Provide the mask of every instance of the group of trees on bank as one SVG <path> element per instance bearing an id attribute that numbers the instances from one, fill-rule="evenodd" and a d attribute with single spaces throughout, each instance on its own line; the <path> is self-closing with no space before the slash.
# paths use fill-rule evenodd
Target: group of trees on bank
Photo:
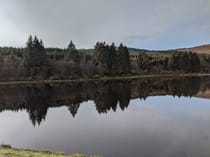
<path id="1" fill-rule="evenodd" d="M 201 69 L 201 62 L 197 54 L 196 53 L 188 52 L 190 53 L 177 52 L 176 54 L 175 52 L 171 58 L 171 60 L 169 66 L 170 66 L 172 70 L 180 70 L 180 71 L 182 70 L 186 72 L 199 72 Z"/>
<path id="2" fill-rule="evenodd" d="M 113 43 L 110 45 L 109 45 L 104 42 L 100 43 L 99 41 L 97 44 L 96 42 L 95 48 L 93 54 L 93 61 L 96 66 L 100 66 L 104 68 L 104 73 L 108 75 L 111 74 L 113 75 L 118 74 L 126 74 L 130 73 L 130 61 L 129 52 L 127 48 L 127 47 L 122 44 L 117 48 L 116 47 L 114 43 Z"/>
<path id="3" fill-rule="evenodd" d="M 104 42 L 97 42 L 94 49 L 86 50 L 78 50 L 72 40 L 65 49 L 53 48 L 45 48 L 42 40 L 35 36 L 34 37 L 30 36 L 28 40 L 25 48 L 0 48 L 0 79 L 7 79 L 19 80 L 32 78 L 30 79 L 66 79 L 86 77 L 99 77 L 107 75 L 115 76 L 119 75 L 151 73 L 170 72 L 183 72 L 188 73 L 205 71 L 209 72 L 210 62 L 210 56 L 200 56 L 194 53 L 180 52 L 175 51 L 162 55 L 153 54 L 152 56 L 149 52 L 139 52 L 136 60 L 131 60 L 129 49 L 125 45 L 121 44 L 117 46 L 113 43 L 110 45 Z M 205 61 L 205 64 L 201 63 Z"/>
<path id="4" fill-rule="evenodd" d="M 144 53 L 139 53 L 137 60 L 138 65 L 139 65 L 144 73 L 147 73 L 157 71 L 157 70 L 162 71 L 177 71 L 189 73 L 196 72 L 200 72 L 202 68 L 201 63 L 199 56 L 195 53 L 189 52 L 190 53 L 184 52 L 173 52 L 173 54 L 169 57 L 151 57 L 145 53 L 143 52 Z"/>
<path id="5" fill-rule="evenodd" d="M 49 72 L 49 66 L 47 57 L 46 53 L 42 40 L 39 40 L 35 35 L 34 39 L 32 36 L 30 36 L 27 42 L 26 52 L 24 56 L 24 64 L 27 69 L 27 72 L 29 76 L 35 76 L 40 74 L 43 75 L 47 75 Z"/>
<path id="6" fill-rule="evenodd" d="M 106 44 L 105 42 L 101 43 L 98 42 L 95 46 L 94 51 L 92 55 L 85 54 L 81 54 L 76 48 L 75 44 L 71 40 L 68 46 L 63 53 L 63 59 L 50 60 L 47 56 L 45 48 L 44 48 L 42 40 L 40 40 L 35 36 L 34 38 L 30 36 L 27 43 L 26 51 L 24 59 L 25 66 L 27 70 L 29 76 L 35 76 L 37 75 L 46 76 L 59 79 L 62 78 L 71 78 L 80 77 L 86 75 L 90 76 L 97 75 L 107 75 L 130 74 L 130 65 L 129 52 L 126 46 L 122 44 L 117 48 L 114 43 L 111 45 Z"/>

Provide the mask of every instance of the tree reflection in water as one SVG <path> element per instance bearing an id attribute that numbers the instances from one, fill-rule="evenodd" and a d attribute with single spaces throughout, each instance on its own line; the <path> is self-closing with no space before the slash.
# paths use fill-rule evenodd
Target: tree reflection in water
<path id="1" fill-rule="evenodd" d="M 69 110 L 73 117 L 75 117 L 77 113 L 82 102 L 90 100 L 94 101 L 97 110 L 99 114 L 106 113 L 111 110 L 116 111 L 119 105 L 120 110 L 125 110 L 129 105 L 130 99 L 138 98 L 145 99 L 150 96 L 171 95 L 180 97 L 185 96 L 189 97 L 196 96 L 198 92 L 205 91 L 210 89 L 210 82 L 208 77 L 181 77 L 176 79 L 172 78 L 147 78 L 135 80 L 127 80 L 121 81 L 117 80 L 109 81 L 94 81 L 76 83 L 60 84 L 20 85 L 14 85 L 0 86 L 0 111 L 10 110 L 13 111 L 26 110 L 33 125 L 40 125 L 41 123 L 46 117 L 48 109 L 51 107 L 67 106 Z"/>

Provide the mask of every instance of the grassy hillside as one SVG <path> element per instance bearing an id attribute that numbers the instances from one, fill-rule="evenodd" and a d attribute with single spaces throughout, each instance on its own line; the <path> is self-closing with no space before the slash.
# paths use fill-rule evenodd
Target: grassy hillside
<path id="1" fill-rule="evenodd" d="M 144 52 L 149 54 L 150 55 L 157 55 L 161 56 L 162 54 L 162 56 L 166 55 L 170 55 L 174 52 L 178 51 L 187 52 L 192 52 L 200 54 L 203 54 L 210 55 L 210 44 L 206 44 L 208 45 L 203 45 L 190 48 L 182 48 L 174 50 L 166 50 L 168 51 L 164 50 L 165 51 L 157 50 L 149 50 L 141 49 L 129 48 L 129 51 L 131 55 L 134 55 L 139 53 L 140 52 Z"/>
<path id="2" fill-rule="evenodd" d="M 210 44 L 206 44 L 208 45 L 197 46 L 197 47 L 188 48 L 178 49 L 178 51 L 189 52 L 191 52 L 189 51 L 201 54 L 206 54 L 210 55 Z"/>

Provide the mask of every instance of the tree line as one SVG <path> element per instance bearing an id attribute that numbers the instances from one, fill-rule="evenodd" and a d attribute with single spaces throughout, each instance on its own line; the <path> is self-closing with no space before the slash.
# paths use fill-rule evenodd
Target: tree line
<path id="1" fill-rule="evenodd" d="M 63 57 L 57 58 L 57 57 L 49 59 L 47 55 L 46 49 L 44 48 L 42 40 L 39 40 L 35 35 L 34 39 L 31 35 L 27 41 L 26 50 L 24 56 L 24 64 L 27 69 L 27 76 L 38 76 L 40 75 L 46 77 L 54 77 L 58 79 L 63 78 L 68 78 L 86 76 L 94 76 L 92 75 L 99 76 L 109 75 L 130 74 L 130 65 L 129 52 L 126 46 L 122 44 L 117 48 L 113 42 L 110 46 L 104 42 L 97 42 L 94 49 L 93 54 L 83 54 L 78 51 L 73 41 L 70 41 L 69 45 L 63 52 Z"/>
<path id="2" fill-rule="evenodd" d="M 151 54 L 148 52 L 140 52 L 135 54 L 137 59 L 133 61 L 129 58 L 132 55 L 127 47 L 121 43 L 118 47 L 113 43 L 110 45 L 104 42 L 97 42 L 93 49 L 88 51 L 78 50 L 72 40 L 65 49 L 53 48 L 45 48 L 43 41 L 36 36 L 32 37 L 30 34 L 25 48 L 0 48 L 0 79 L 10 80 L 35 79 L 71 79 L 85 77 L 102 77 L 107 75 L 112 76 L 136 74 L 155 73 L 169 73 L 180 72 L 184 73 L 203 72 L 209 72 L 210 62 L 209 56 L 203 56 L 190 52 L 179 52 L 175 51 L 159 54 Z"/>
<path id="3" fill-rule="evenodd" d="M 154 71 L 165 71 L 182 72 L 189 73 L 200 72 L 202 71 L 202 67 L 201 60 L 197 54 L 196 53 L 188 52 L 190 53 L 184 52 L 176 52 L 176 51 L 172 53 L 170 57 L 151 57 L 145 53 L 140 53 L 138 56 L 137 61 L 139 66 L 144 73 L 149 73 Z"/>

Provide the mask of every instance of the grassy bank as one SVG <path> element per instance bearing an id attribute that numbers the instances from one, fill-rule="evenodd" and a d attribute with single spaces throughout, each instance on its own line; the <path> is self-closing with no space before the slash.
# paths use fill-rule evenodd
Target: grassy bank
<path id="1" fill-rule="evenodd" d="M 40 84 L 57 83 L 68 83 L 92 81 L 98 81 L 115 80 L 119 80 L 136 79 L 146 78 L 161 77 L 197 77 L 206 76 L 210 76 L 210 74 L 197 73 L 187 74 L 180 73 L 175 73 L 173 74 L 150 74 L 138 75 L 134 75 L 116 76 L 107 76 L 96 78 L 84 78 L 80 79 L 58 80 L 29 80 L 5 81 L 0 81 L 0 85 L 7 85 L 30 84 Z"/>
<path id="2" fill-rule="evenodd" d="M 86 157 L 88 156 L 77 154 L 65 156 L 63 153 L 54 153 L 46 151 L 39 151 L 23 149 L 16 149 L 6 145 L 2 145 L 4 146 L 0 146 L 0 157 Z M 98 156 L 90 156 L 93 157 L 100 157 Z"/>

